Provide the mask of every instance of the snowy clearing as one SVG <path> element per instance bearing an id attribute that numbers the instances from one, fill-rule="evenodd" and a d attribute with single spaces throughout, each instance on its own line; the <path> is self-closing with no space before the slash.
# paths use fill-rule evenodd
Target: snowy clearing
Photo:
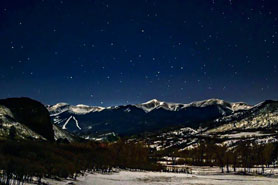
<path id="1" fill-rule="evenodd" d="M 100 173 L 92 174 L 87 174 L 76 181 L 48 181 L 49 184 L 58 185 L 65 185 L 69 183 L 79 185 L 143 185 L 178 185 L 182 184 L 205 185 L 223 185 L 227 184 L 232 185 L 277 185 L 278 183 L 278 178 L 272 178 L 257 176 L 228 175 L 223 174 L 215 175 L 202 175 L 170 173 L 158 172 L 140 172 L 120 171 L 119 173 L 109 174 L 98 174 Z"/>

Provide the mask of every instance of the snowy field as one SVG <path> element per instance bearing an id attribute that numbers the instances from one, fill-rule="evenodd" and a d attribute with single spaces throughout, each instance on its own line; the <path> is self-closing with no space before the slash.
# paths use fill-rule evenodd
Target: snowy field
<path id="1" fill-rule="evenodd" d="M 228 175 L 218 174 L 209 174 L 205 175 L 195 174 L 197 175 L 191 174 L 163 173 L 157 172 L 138 172 L 122 171 L 120 172 L 109 175 L 101 174 L 87 174 L 76 181 L 59 181 L 61 182 L 53 181 L 48 181 L 49 184 L 58 185 L 74 184 L 77 185 L 179 185 L 183 184 L 202 185 L 226 185 L 224 184 L 233 185 L 278 185 L 278 178 L 263 177 L 257 176 Z"/>

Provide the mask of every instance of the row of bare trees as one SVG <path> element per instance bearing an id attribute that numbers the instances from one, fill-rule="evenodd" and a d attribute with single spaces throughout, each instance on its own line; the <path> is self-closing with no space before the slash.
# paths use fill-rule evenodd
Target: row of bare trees
<path id="1" fill-rule="evenodd" d="M 113 167 L 126 168 L 131 168 L 151 170 L 159 169 L 159 166 L 149 160 L 148 155 L 149 155 L 149 151 L 144 144 L 140 143 L 125 142 L 121 140 L 113 144 L 105 143 L 98 143 L 94 142 L 82 143 L 62 144 L 30 141 L 4 141 L 0 142 L 0 181 L 4 184 L 8 185 L 15 182 L 22 183 L 31 181 L 35 176 L 39 185 L 43 177 L 52 178 L 67 178 L 65 177 L 75 178 L 86 171 L 96 171 L 109 172 Z"/>
<path id="2" fill-rule="evenodd" d="M 219 166 L 224 174 L 225 169 L 228 174 L 232 169 L 235 173 L 238 167 L 242 169 L 244 173 L 250 172 L 250 169 L 254 167 L 258 168 L 259 167 L 261 168 L 261 172 L 264 173 L 264 169 L 270 165 L 276 160 L 277 160 L 278 154 L 277 148 L 278 144 L 276 143 L 258 144 L 254 142 L 250 141 L 243 141 L 239 142 L 236 146 L 230 147 L 225 146 L 227 145 L 221 145 L 217 144 L 212 141 L 206 142 L 205 141 L 199 143 L 197 147 L 181 151 L 176 150 L 172 154 L 173 157 L 179 157 L 179 160 L 173 162 L 180 164 L 214 166 Z"/>

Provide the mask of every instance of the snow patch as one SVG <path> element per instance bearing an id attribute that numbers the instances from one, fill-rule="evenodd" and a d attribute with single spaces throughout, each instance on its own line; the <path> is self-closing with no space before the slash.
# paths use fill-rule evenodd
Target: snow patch
<path id="1" fill-rule="evenodd" d="M 63 124 L 62 129 L 65 129 L 63 130 L 68 129 L 66 127 L 69 121 L 72 119 L 75 121 L 76 125 L 76 126 L 80 131 L 81 129 L 79 125 L 78 121 L 74 116 L 70 116 L 66 121 L 64 125 Z"/>

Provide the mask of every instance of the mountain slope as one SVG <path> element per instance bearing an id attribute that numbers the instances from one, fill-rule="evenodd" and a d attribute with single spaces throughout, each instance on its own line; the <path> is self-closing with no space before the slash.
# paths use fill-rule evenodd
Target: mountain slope
<path id="1" fill-rule="evenodd" d="M 37 101 L 27 98 L 9 98 L 7 99 L 0 99 L 0 139 L 6 140 L 4 139 L 27 140 L 43 140 L 54 141 L 61 140 L 70 142 L 80 140 L 76 137 L 55 125 L 56 124 L 52 124 L 50 116 L 48 111 L 43 104 Z"/>
<path id="2" fill-rule="evenodd" d="M 235 130 L 252 130 L 256 129 L 267 130 L 272 130 L 274 126 L 275 127 L 278 126 L 278 101 L 273 101 L 269 100 L 254 106 L 253 108 L 246 111 L 239 112 L 234 114 L 217 119 L 210 123 L 212 125 L 219 125 L 219 126 L 215 128 L 210 130 L 211 134 L 213 132 L 223 132 Z"/>
<path id="3" fill-rule="evenodd" d="M 65 130 L 64 130 L 58 126 L 54 124 L 53 123 L 54 137 L 55 141 L 62 142 L 71 142 L 82 141 L 82 139 L 70 133 Z"/>
<path id="4" fill-rule="evenodd" d="M 18 122 L 13 114 L 10 109 L 2 105 L 0 105 L 0 138 L 5 140 L 5 139 L 9 138 L 10 139 L 23 139 L 45 140 L 47 139 L 38 134 L 31 129 L 26 126 L 25 125 Z"/>
<path id="5" fill-rule="evenodd" d="M 37 101 L 33 100 L 29 98 L 9 98 L 7 99 L 1 99 L 0 101 L 0 105 L 2 105 L 8 108 L 12 113 L 16 121 L 23 124 L 35 132 L 41 135 L 50 141 L 54 141 L 54 134 L 51 121 L 48 110 L 46 109 L 44 105 Z"/>

